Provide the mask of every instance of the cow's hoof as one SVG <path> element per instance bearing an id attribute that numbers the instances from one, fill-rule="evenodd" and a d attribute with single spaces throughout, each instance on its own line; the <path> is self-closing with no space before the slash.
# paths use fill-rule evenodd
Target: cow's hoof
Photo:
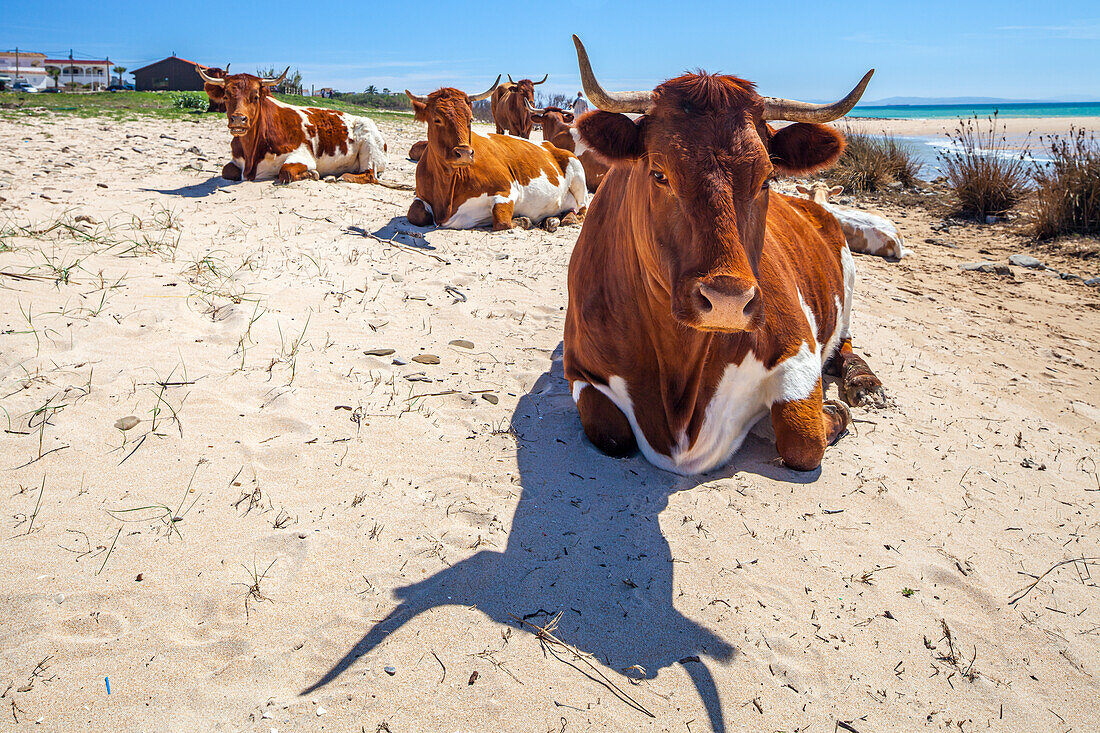
<path id="1" fill-rule="evenodd" d="M 561 224 L 566 226 L 576 225 L 580 223 L 580 220 L 575 212 L 568 212 L 565 216 L 561 218 Z"/>
<path id="2" fill-rule="evenodd" d="M 867 406 L 877 408 L 883 408 L 886 404 L 885 392 L 880 380 L 872 372 L 863 374 L 857 374 L 846 380 L 843 386 L 844 399 L 850 406 Z"/>
<path id="3" fill-rule="evenodd" d="M 318 181 L 320 180 L 320 174 L 315 170 L 308 170 L 306 176 L 309 180 Z"/>
<path id="4" fill-rule="evenodd" d="M 541 225 L 544 230 L 549 233 L 556 232 L 562 222 L 556 217 L 549 217 L 543 221 Z"/>
<path id="5" fill-rule="evenodd" d="M 533 227 L 533 223 L 529 217 L 514 217 L 511 222 L 512 227 L 527 230 L 531 229 Z"/>
<path id="6" fill-rule="evenodd" d="M 823 404 L 823 411 L 825 415 L 832 418 L 832 424 L 827 427 L 826 433 L 827 445 L 833 445 L 842 437 L 847 433 L 847 427 L 850 423 L 850 414 L 847 405 L 839 401 L 831 400 L 826 400 Z"/>

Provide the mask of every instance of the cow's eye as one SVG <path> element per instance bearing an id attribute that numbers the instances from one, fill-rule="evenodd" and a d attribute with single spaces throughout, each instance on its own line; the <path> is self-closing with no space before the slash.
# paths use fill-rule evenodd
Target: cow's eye
<path id="1" fill-rule="evenodd" d="M 651 174 L 656 182 L 660 185 L 668 185 L 668 180 L 665 174 L 658 170 L 653 170 Z"/>
<path id="2" fill-rule="evenodd" d="M 762 194 L 770 190 L 770 180 L 765 180 L 761 186 L 760 190 Z"/>
<path id="3" fill-rule="evenodd" d="M 433 120 L 434 124 L 438 125 L 442 125 L 443 124 L 443 120 L 441 118 L 437 118 Z"/>

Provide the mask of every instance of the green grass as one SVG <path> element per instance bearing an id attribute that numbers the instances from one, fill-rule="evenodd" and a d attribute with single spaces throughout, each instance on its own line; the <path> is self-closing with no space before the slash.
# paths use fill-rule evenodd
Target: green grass
<path id="1" fill-rule="evenodd" d="M 11 120 L 32 116 L 43 116 L 58 114 L 89 118 L 102 117 L 120 120 L 148 117 L 167 119 L 201 119 L 208 113 L 176 108 L 176 92 L 97 92 L 93 93 L 24 94 L 12 93 L 0 93 L 0 118 Z M 332 99 L 291 95 L 274 95 L 280 100 L 294 105 L 323 107 L 376 119 L 410 121 L 411 114 L 367 108 Z"/>

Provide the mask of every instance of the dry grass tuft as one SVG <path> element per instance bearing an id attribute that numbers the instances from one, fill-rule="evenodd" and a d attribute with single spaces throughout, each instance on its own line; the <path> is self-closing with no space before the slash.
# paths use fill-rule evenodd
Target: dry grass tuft
<path id="1" fill-rule="evenodd" d="M 1053 161 L 1035 170 L 1034 177 L 1037 187 L 1037 199 L 1033 234 L 1042 241 L 1069 234 L 1100 235 L 1100 145 L 1093 134 L 1081 129 L 1072 130 L 1067 136 L 1053 136 L 1045 141 Z"/>
<path id="2" fill-rule="evenodd" d="M 988 126 L 982 124 L 977 117 L 960 121 L 954 132 L 947 135 L 953 147 L 939 155 L 944 172 L 957 197 L 960 214 L 982 220 L 991 215 L 1001 216 L 1018 204 L 1027 195 L 1028 168 L 1026 152 L 1018 152 L 1008 144 L 1003 128 L 998 128 L 996 112 L 992 117 L 987 118 Z"/>
<path id="3" fill-rule="evenodd" d="M 847 145 L 843 154 L 835 166 L 828 173 L 828 182 L 842 185 L 847 192 L 854 193 L 882 190 L 896 184 L 906 187 L 914 186 L 921 168 L 921 163 L 916 154 L 904 144 L 889 135 L 875 136 L 849 130 L 845 131 Z"/>

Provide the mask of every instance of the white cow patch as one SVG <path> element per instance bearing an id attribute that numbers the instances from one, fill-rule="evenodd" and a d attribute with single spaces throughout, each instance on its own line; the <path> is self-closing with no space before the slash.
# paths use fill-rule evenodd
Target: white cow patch
<path id="1" fill-rule="evenodd" d="M 843 207 L 828 203 L 821 205 L 836 218 L 842 229 L 849 247 L 853 251 L 890 258 L 900 258 L 911 252 L 903 248 L 903 240 L 894 223 L 883 217 L 872 213 Z"/>

